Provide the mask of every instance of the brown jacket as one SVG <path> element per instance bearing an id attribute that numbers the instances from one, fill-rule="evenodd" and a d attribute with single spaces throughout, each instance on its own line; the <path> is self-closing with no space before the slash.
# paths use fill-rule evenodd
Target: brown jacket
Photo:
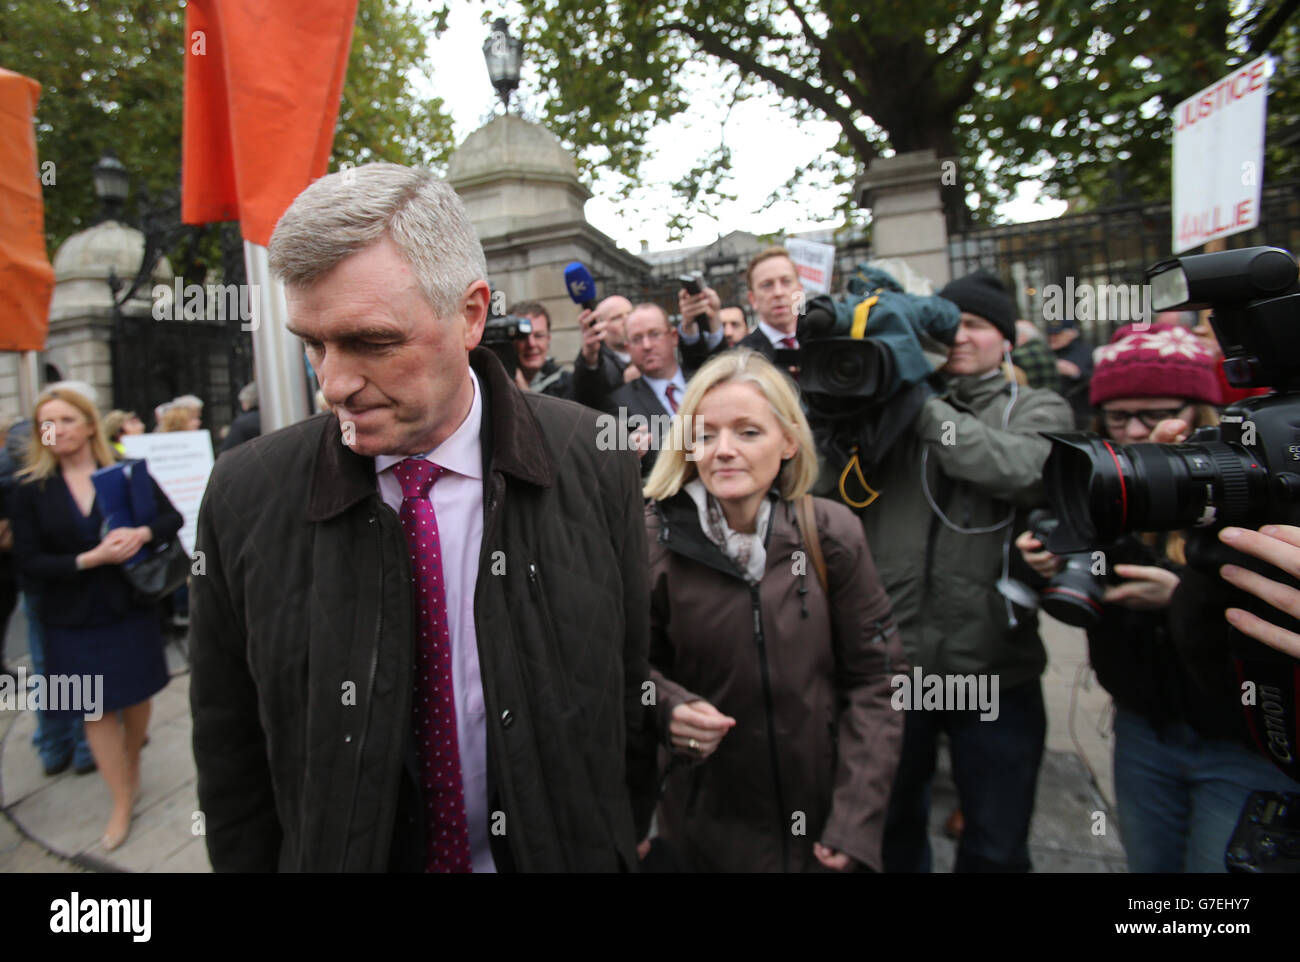
<path id="1" fill-rule="evenodd" d="M 651 584 L 651 676 L 656 686 L 656 720 L 662 745 L 669 746 L 668 725 L 675 705 L 702 698 L 737 721 L 711 757 L 697 764 L 679 754 L 672 759 L 658 813 L 660 831 L 698 871 L 808 871 L 822 868 L 811 850 L 816 840 L 880 871 L 883 825 L 902 743 L 903 715 L 892 708 L 890 678 L 905 669 L 899 635 L 859 522 L 844 505 L 815 498 L 815 515 L 828 571 L 830 599 L 824 594 L 800 538 L 792 503 L 776 502 L 768 535 L 766 572 L 759 586 L 749 586 L 733 563 L 703 535 L 694 502 L 683 492 L 646 510 Z"/>

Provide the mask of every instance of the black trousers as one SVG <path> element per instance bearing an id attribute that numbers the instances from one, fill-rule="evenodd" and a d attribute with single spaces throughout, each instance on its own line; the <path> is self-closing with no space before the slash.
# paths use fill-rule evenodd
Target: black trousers
<path id="1" fill-rule="evenodd" d="M 931 856 L 928 832 L 931 789 L 940 731 L 948 734 L 954 776 L 965 824 L 954 867 L 957 872 L 1029 872 L 1028 835 L 1046 732 L 1046 718 L 1040 681 L 999 692 L 998 718 L 982 721 L 978 711 L 907 710 L 902 755 L 889 807 L 883 845 L 883 862 L 887 872 L 930 872 Z"/>

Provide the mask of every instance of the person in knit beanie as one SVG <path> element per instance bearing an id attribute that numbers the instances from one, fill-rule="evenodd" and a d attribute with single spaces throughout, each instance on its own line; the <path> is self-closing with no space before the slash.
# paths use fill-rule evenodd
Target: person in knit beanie
<path id="1" fill-rule="evenodd" d="M 886 872 L 929 872 L 933 865 L 929 839 L 931 788 L 941 733 L 947 737 L 963 824 L 954 862 L 955 872 L 1024 872 L 1033 868 L 1027 842 L 1047 730 L 1041 679 L 1047 660 L 1035 614 L 1003 594 L 1012 537 L 1026 525 L 1030 508 L 1041 500 L 1043 467 L 1052 448 L 1042 432 L 1068 431 L 1075 425 L 1068 404 L 1054 392 L 1019 386 L 1004 375 L 1003 359 L 1015 337 L 1015 303 L 1005 287 L 985 271 L 950 282 L 939 294 L 959 308 L 960 322 L 941 370 L 925 385 L 934 391 L 908 426 L 884 452 L 871 452 L 857 488 L 851 480 L 852 461 L 838 474 L 842 501 L 856 506 L 877 568 L 888 585 L 908 667 L 919 677 L 985 676 L 998 679 L 997 717 L 969 712 L 952 703 L 924 711 L 905 710 L 903 750 L 890 798 L 882 852 Z"/>
<path id="2" fill-rule="evenodd" d="M 1117 331 L 1110 343 L 1094 351 L 1094 369 L 1090 385 L 1090 402 L 1098 409 L 1096 430 L 1123 445 L 1145 440 L 1161 420 L 1177 418 L 1193 428 L 1213 422 L 1213 411 L 1197 409 L 1220 404 L 1221 394 L 1214 355 L 1201 340 L 1180 326 L 1163 322 L 1145 326 L 1127 325 Z"/>
<path id="3" fill-rule="evenodd" d="M 1114 787 L 1120 831 L 1130 873 L 1224 872 L 1224 854 L 1246 800 L 1254 790 L 1289 791 L 1295 784 L 1249 747 L 1219 627 L 1223 609 L 1207 580 L 1215 577 L 1185 567 L 1185 532 L 1127 535 L 1102 548 L 1108 570 L 1097 623 L 1087 629 L 1089 662 L 1100 684 L 1114 698 Z M 1174 323 L 1121 327 L 1110 343 L 1097 349 L 1089 396 L 1097 408 L 1097 430 L 1110 441 L 1123 445 L 1182 436 L 1190 429 L 1215 424 L 1220 396 L 1216 355 L 1199 338 Z M 1063 564 L 1028 530 L 1015 540 L 1024 561 L 1044 578 L 1051 578 Z M 1158 424 L 1176 419 L 1180 429 L 1156 431 Z"/>
<path id="4" fill-rule="evenodd" d="M 1017 313 L 1014 301 L 999 279 L 986 270 L 982 269 L 950 282 L 939 292 L 940 296 L 956 304 L 962 312 L 972 314 L 984 319 L 1000 331 L 1005 339 L 1014 345 L 1016 341 L 1015 324 Z"/>

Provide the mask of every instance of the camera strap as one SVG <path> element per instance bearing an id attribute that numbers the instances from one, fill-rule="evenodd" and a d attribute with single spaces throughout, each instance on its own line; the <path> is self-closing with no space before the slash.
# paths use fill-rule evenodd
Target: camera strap
<path id="1" fill-rule="evenodd" d="M 839 492 L 842 500 L 848 505 L 856 509 L 861 509 L 870 505 L 880 496 L 880 492 L 872 488 L 867 481 L 862 470 L 858 445 L 853 445 L 852 450 L 852 456 L 841 473 L 839 480 Z M 866 500 L 858 501 L 850 497 L 847 491 L 847 482 L 850 472 L 856 473 L 858 481 L 867 495 Z"/>

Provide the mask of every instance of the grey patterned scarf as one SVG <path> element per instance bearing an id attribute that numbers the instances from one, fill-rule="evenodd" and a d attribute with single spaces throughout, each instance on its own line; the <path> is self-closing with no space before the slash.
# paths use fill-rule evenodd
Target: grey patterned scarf
<path id="1" fill-rule="evenodd" d="M 754 533 L 742 533 L 733 531 L 729 526 L 719 503 L 707 490 L 701 481 L 697 478 L 685 484 L 685 489 L 695 503 L 698 511 L 702 530 L 711 542 L 718 546 L 737 566 L 744 574 L 748 583 L 755 584 L 761 581 L 766 567 L 766 536 L 771 517 L 772 505 L 770 498 L 765 498 L 759 506 Z"/>

